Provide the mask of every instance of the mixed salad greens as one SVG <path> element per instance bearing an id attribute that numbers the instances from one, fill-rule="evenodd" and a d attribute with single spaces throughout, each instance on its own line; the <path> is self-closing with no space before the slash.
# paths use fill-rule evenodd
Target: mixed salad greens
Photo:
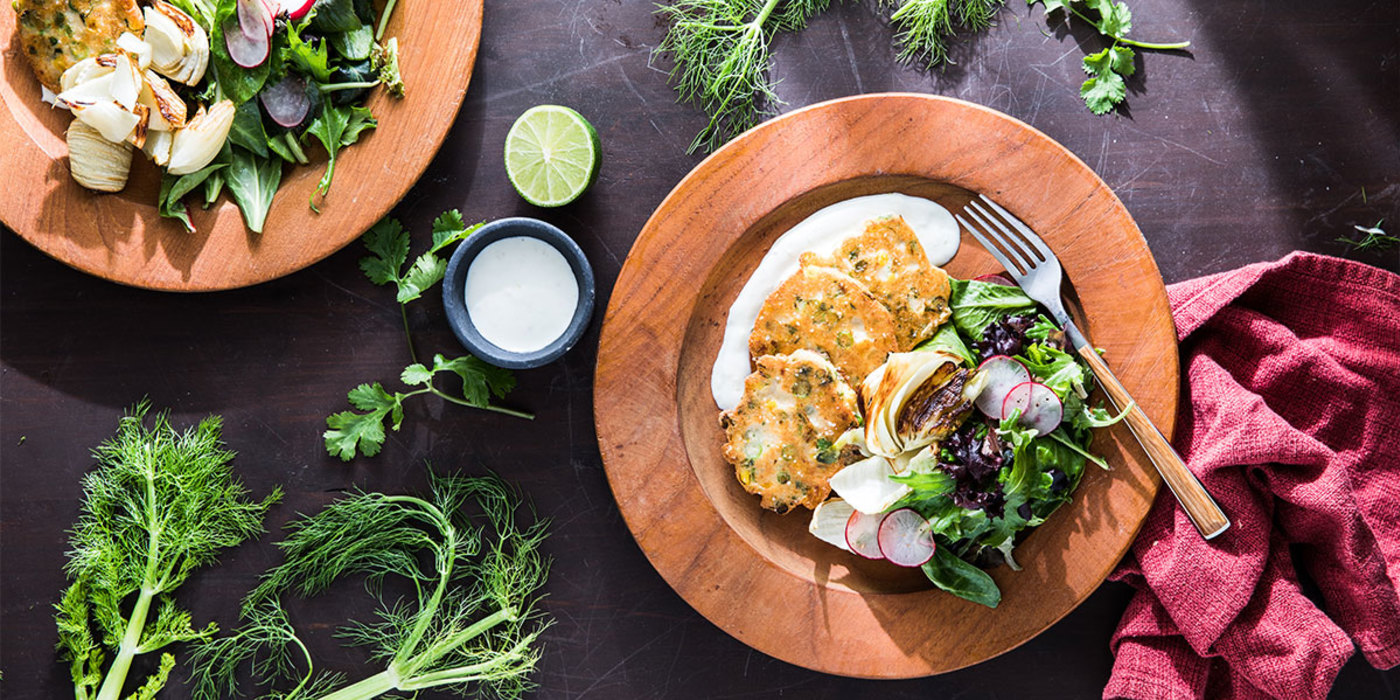
<path id="1" fill-rule="evenodd" d="M 959 358 L 966 369 L 976 368 L 980 386 L 975 408 L 952 434 L 912 457 L 901 470 L 874 474 L 880 496 L 872 500 L 869 477 L 838 473 L 831 485 L 844 500 L 827 502 L 814 513 L 812 534 L 832 542 L 831 526 L 844 527 L 845 548 L 869 558 L 883 558 L 905 566 L 919 566 L 936 586 L 965 599 L 996 608 L 1002 593 L 984 568 L 1005 564 L 1019 570 L 1012 553 L 1021 533 L 1042 523 L 1071 498 L 1089 462 L 1106 469 L 1108 464 L 1090 451 L 1093 428 L 1112 425 L 1122 418 L 1087 402 L 1093 378 L 1086 364 L 1066 347 L 1065 336 L 1019 288 L 995 276 L 976 280 L 952 280 L 951 321 L 915 351 L 935 351 Z"/>
<path id="2" fill-rule="evenodd" d="M 248 229 L 261 233 L 274 195 L 281 183 L 283 164 L 308 164 L 307 148 L 318 142 L 327 151 L 329 163 L 309 204 L 314 211 L 330 189 L 339 152 L 378 124 L 373 114 L 362 104 L 371 89 L 380 85 L 392 95 L 401 97 L 405 88 L 398 68 L 397 39 L 383 40 L 384 27 L 395 3 L 390 1 L 378 17 L 370 0 L 171 0 L 208 32 L 212 67 L 193 99 L 210 104 L 231 103 L 234 110 L 226 139 L 218 155 L 204 167 L 184 175 L 164 174 L 158 205 L 160 215 L 178 219 L 192 232 L 186 201 L 192 195 L 207 208 L 226 188 L 239 207 Z"/>

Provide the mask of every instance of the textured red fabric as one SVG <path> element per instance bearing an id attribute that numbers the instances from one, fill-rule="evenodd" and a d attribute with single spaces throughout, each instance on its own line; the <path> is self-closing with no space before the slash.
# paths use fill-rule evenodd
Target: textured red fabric
<path id="1" fill-rule="evenodd" d="M 1186 375 L 1185 395 L 1174 444 L 1233 521 L 1232 528 L 1211 542 L 1203 541 L 1167 489 L 1162 490 L 1128 556 L 1112 577 L 1138 589 L 1111 642 L 1116 661 L 1104 698 L 1323 698 L 1356 646 L 1377 669 L 1400 663 L 1400 276 L 1351 261 L 1296 252 L 1280 260 L 1169 286 Z M 1325 602 L 1322 611 L 1301 592 L 1294 564 L 1317 582 Z"/>

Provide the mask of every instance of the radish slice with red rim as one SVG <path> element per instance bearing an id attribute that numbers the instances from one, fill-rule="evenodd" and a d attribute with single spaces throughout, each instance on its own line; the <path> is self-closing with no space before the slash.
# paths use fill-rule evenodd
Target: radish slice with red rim
<path id="1" fill-rule="evenodd" d="M 887 560 L 897 565 L 907 567 L 918 567 L 930 560 L 935 552 L 936 545 L 929 521 L 911 508 L 901 508 L 888 514 L 881 520 L 878 530 L 877 540 L 880 551 Z"/>
<path id="2" fill-rule="evenodd" d="M 1006 395 L 1002 408 L 1001 418 L 1005 419 L 1017 410 L 1021 411 L 1018 423 L 1036 430 L 1041 435 L 1046 435 L 1059 426 L 1063 417 L 1063 404 L 1054 391 L 1044 384 L 1028 381 L 1016 386 Z"/>
<path id="3" fill-rule="evenodd" d="M 270 37 L 273 31 L 274 24 L 273 9 L 262 0 L 236 0 L 236 11 L 240 28 L 243 34 L 250 40 L 257 40 L 260 35 L 264 38 Z"/>
<path id="4" fill-rule="evenodd" d="M 317 0 L 277 0 L 275 14 L 281 14 L 285 13 L 291 20 L 301 20 L 307 15 Z"/>
<path id="5" fill-rule="evenodd" d="M 854 510 L 847 522 L 846 531 L 846 542 L 849 549 L 859 555 L 869 559 L 883 559 L 878 541 L 879 529 L 882 522 L 882 515 L 868 515 Z"/>
<path id="6" fill-rule="evenodd" d="M 305 81 L 300 77 L 290 74 L 281 81 L 264 89 L 259 96 L 263 107 L 273 121 L 286 128 L 294 128 L 302 123 L 309 112 L 310 102 Z"/>
<path id="7" fill-rule="evenodd" d="M 1008 355 L 996 355 L 985 359 L 976 371 L 986 377 L 984 386 L 974 405 L 988 417 L 999 419 L 1003 416 L 1003 405 L 1008 393 L 1015 386 L 1030 381 L 1030 373 L 1023 363 Z"/>
<path id="8" fill-rule="evenodd" d="M 265 35 L 260 37 L 249 37 L 239 28 L 237 19 L 231 17 L 222 24 L 226 47 L 230 57 L 238 65 L 245 68 L 252 68 L 260 65 L 267 59 L 270 49 L 270 37 Z"/>

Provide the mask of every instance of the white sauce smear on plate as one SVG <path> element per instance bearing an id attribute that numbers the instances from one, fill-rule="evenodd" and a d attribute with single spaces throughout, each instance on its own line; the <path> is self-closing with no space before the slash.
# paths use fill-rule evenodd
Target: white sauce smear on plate
<path id="1" fill-rule="evenodd" d="M 465 286 L 465 303 L 470 320 L 485 340 L 506 351 L 525 353 L 541 350 L 560 337 L 568 329 L 578 305 L 579 295 L 577 279 L 564 256 L 549 243 L 529 236 L 516 236 L 495 241 L 483 248 L 469 265 Z"/>
<path id="2" fill-rule="evenodd" d="M 827 256 L 845 239 L 861 232 L 866 221 L 888 215 L 900 215 L 917 236 L 931 264 L 942 266 L 952 259 L 960 246 L 960 229 L 950 212 L 932 200 L 896 193 L 889 193 L 852 198 L 836 203 L 815 212 L 780 236 L 765 255 L 729 309 L 723 341 L 712 370 L 711 387 L 715 402 L 722 411 L 736 407 L 742 397 L 745 378 L 751 373 L 748 342 L 761 307 L 769 295 L 799 268 L 799 258 L 805 251 Z"/>

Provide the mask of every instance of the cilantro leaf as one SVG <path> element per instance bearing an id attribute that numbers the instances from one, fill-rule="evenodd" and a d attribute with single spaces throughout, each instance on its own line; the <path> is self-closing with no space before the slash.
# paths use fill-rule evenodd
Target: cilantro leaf
<path id="1" fill-rule="evenodd" d="M 398 302 L 405 303 L 421 298 L 422 293 L 444 278 L 447 265 L 447 261 L 437 257 L 430 252 L 425 252 L 417 258 L 408 271 L 399 282 L 399 290 L 397 296 Z"/>
<path id="2" fill-rule="evenodd" d="M 401 381 L 407 385 L 414 386 L 427 384 L 430 382 L 435 370 L 430 370 L 420 363 L 413 363 L 404 369 L 401 375 Z"/>
<path id="3" fill-rule="evenodd" d="M 402 424 L 403 414 L 402 401 L 406 396 L 398 393 L 390 394 L 377 382 L 373 384 L 362 384 L 348 392 L 347 397 L 352 406 L 367 413 L 360 414 L 349 411 L 340 412 L 327 417 L 328 429 L 323 435 L 328 452 L 346 462 L 355 456 L 357 450 L 366 456 L 372 456 L 380 452 L 385 438 L 384 421 L 388 417 L 394 430 L 398 430 Z"/>
<path id="4" fill-rule="evenodd" d="M 1121 76 L 1112 70 L 1113 61 L 1110 56 L 1111 48 L 1085 57 L 1083 64 L 1084 70 L 1092 76 L 1082 84 L 1080 93 L 1086 104 L 1094 114 L 1101 115 L 1110 111 L 1126 97 L 1126 84 Z"/>
<path id="5" fill-rule="evenodd" d="M 513 374 L 509 371 L 489 364 L 472 355 L 463 356 L 449 360 L 439 353 L 434 358 L 434 373 L 441 371 L 451 371 L 459 376 L 463 381 L 462 397 L 474 406 L 483 407 L 489 404 L 491 396 L 502 398 L 514 388 L 516 383 Z"/>
<path id="6" fill-rule="evenodd" d="M 399 378 L 407 386 L 417 388 L 404 393 L 387 391 L 378 383 L 360 385 L 346 394 L 350 404 L 360 412 L 344 411 L 328 416 L 325 445 L 329 453 L 347 462 L 358 454 L 373 456 L 380 452 L 385 436 L 384 424 L 387 419 L 392 429 L 399 430 L 403 420 L 403 402 L 414 395 L 431 394 L 453 403 L 528 419 L 534 418 L 531 414 L 491 404 L 492 398 L 504 398 L 516 385 L 513 374 L 470 355 L 449 359 L 437 353 L 431 368 L 415 361 L 401 371 Z M 373 284 L 382 285 L 394 284 L 406 333 L 409 326 L 405 304 L 418 298 L 444 277 L 448 261 L 437 256 L 439 250 L 470 235 L 484 224 L 467 225 L 459 210 L 450 210 L 438 216 L 433 225 L 433 246 L 420 254 L 405 271 L 411 248 L 410 234 L 397 219 L 385 217 L 361 237 L 371 255 L 360 260 L 359 266 Z M 434 376 L 445 371 L 455 374 L 462 380 L 461 398 L 433 385 Z M 410 356 L 415 356 L 411 334 L 408 343 Z"/>
<path id="7" fill-rule="evenodd" d="M 1111 67 L 1114 72 L 1125 77 L 1130 77 L 1135 73 L 1134 52 L 1130 47 L 1116 45 L 1111 48 L 1112 54 L 1112 58 Z"/>
<path id="8" fill-rule="evenodd" d="M 1043 4 L 1047 14 L 1055 10 L 1062 10 L 1068 22 L 1072 16 L 1094 27 L 1097 32 L 1112 42 L 1108 47 L 1083 59 L 1083 67 L 1089 78 L 1082 84 L 1080 93 L 1087 106 L 1093 113 L 1102 115 L 1112 110 L 1126 98 L 1127 89 L 1124 79 L 1136 73 L 1134 47 L 1157 50 L 1177 50 L 1189 47 L 1190 41 L 1166 43 L 1143 42 L 1126 38 L 1132 27 L 1132 13 L 1125 2 L 1110 0 L 1027 0 L 1028 5 Z"/>
<path id="9" fill-rule="evenodd" d="M 359 266 L 375 285 L 384 285 L 393 282 L 398 283 L 400 279 L 400 271 L 407 258 L 410 245 L 409 234 L 398 220 L 386 217 L 369 230 L 362 238 L 363 242 L 376 257 L 361 258 Z"/>
<path id="10" fill-rule="evenodd" d="M 484 225 L 485 221 L 470 225 L 465 224 L 459 211 L 454 209 L 443 213 L 433 223 L 433 244 L 429 252 L 435 253 L 468 237 Z"/>
<path id="11" fill-rule="evenodd" d="M 1091 0 L 1090 5 L 1099 12 L 1100 18 L 1094 25 L 1102 35 L 1116 38 L 1120 38 L 1126 35 L 1131 29 L 1131 11 L 1124 2 L 1113 3 L 1108 0 Z"/>

